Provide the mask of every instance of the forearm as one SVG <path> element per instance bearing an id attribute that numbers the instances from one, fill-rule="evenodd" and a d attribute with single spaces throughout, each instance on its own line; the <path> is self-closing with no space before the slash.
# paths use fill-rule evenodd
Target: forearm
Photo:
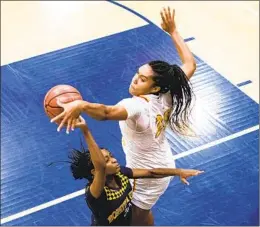
<path id="1" fill-rule="evenodd" d="M 84 129 L 81 129 L 84 135 L 84 137 L 88 146 L 91 157 L 92 162 L 94 166 L 95 170 L 100 170 L 104 171 L 106 166 L 106 163 L 103 155 L 99 147 L 95 141 L 91 133 L 87 128 L 82 128 Z"/>
<path id="2" fill-rule="evenodd" d="M 192 53 L 191 52 L 189 48 L 183 39 L 180 35 L 176 29 L 173 33 L 172 31 L 171 37 L 175 45 L 179 55 L 183 64 L 187 64 L 187 63 L 195 65 L 196 63 Z"/>
<path id="3" fill-rule="evenodd" d="M 175 175 L 179 176 L 182 170 L 183 169 L 175 168 L 153 168 L 155 169 L 151 169 L 150 171 L 152 175 L 152 176 L 157 177 L 162 177 L 173 176 L 177 176 Z"/>
<path id="4" fill-rule="evenodd" d="M 96 103 L 92 103 L 85 101 L 83 101 L 81 107 L 82 112 L 84 112 L 91 117 L 97 120 L 107 120 L 108 109 L 106 105 Z"/>
<path id="5" fill-rule="evenodd" d="M 91 103 L 86 101 L 82 101 L 80 105 L 81 112 L 84 112 L 91 117 L 97 120 L 118 120 L 116 121 L 126 120 L 128 116 L 128 114 L 126 110 L 123 106 L 117 105 L 111 106 L 113 105 L 107 105 L 95 103 Z"/>

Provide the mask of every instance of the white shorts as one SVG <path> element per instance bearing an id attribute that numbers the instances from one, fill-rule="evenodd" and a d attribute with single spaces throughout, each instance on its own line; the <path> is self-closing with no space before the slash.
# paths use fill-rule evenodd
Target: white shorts
<path id="1" fill-rule="evenodd" d="M 160 197 L 166 190 L 170 182 L 173 177 L 167 177 L 163 178 L 159 178 L 155 179 L 156 178 L 150 179 L 139 179 L 131 180 L 131 182 L 133 189 L 133 196 L 132 203 L 136 206 L 142 209 L 146 210 L 150 210 L 155 204 Z"/>

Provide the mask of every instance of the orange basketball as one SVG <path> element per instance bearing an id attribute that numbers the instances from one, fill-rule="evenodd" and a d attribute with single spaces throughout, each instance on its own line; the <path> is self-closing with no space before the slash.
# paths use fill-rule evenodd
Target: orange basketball
<path id="1" fill-rule="evenodd" d="M 59 99 L 63 102 L 67 103 L 76 100 L 83 100 L 81 95 L 79 91 L 73 87 L 69 85 L 57 85 L 49 90 L 45 96 L 44 101 L 44 108 L 45 112 L 49 118 L 53 118 L 63 112 L 63 108 L 57 105 L 57 99 Z M 59 120 L 55 123 L 59 123 L 62 121 L 60 120 Z"/>

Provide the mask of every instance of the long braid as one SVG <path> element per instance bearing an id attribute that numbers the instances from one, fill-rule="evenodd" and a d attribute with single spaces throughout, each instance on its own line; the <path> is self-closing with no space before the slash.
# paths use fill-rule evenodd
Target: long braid
<path id="1" fill-rule="evenodd" d="M 166 62 L 162 61 L 153 61 L 149 63 L 155 73 L 153 79 L 155 82 L 155 86 L 159 86 L 161 89 L 156 95 L 170 91 L 172 97 L 173 109 L 169 118 L 171 129 L 180 133 L 187 129 L 189 123 L 190 109 L 192 98 L 192 94 L 193 94 L 191 86 L 188 79 L 185 74 L 179 66 L 175 65 L 171 65 Z"/>
<path id="2" fill-rule="evenodd" d="M 174 79 L 172 83 L 171 89 L 170 89 L 172 97 L 174 98 L 174 103 L 173 101 L 174 107 L 173 105 L 174 109 L 172 112 L 172 116 L 170 119 L 171 127 L 172 125 L 174 129 L 182 130 L 188 127 L 190 112 L 190 108 L 192 100 L 192 90 L 188 79 L 185 74 L 181 69 L 181 68 L 176 65 L 173 65 L 172 67 L 174 71 Z"/>

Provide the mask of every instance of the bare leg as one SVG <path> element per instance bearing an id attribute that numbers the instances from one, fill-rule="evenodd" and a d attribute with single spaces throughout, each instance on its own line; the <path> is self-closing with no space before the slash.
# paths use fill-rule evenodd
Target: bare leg
<path id="1" fill-rule="evenodd" d="M 147 225 L 150 226 L 154 226 L 154 219 L 151 209 L 148 216 Z"/>
<path id="2" fill-rule="evenodd" d="M 138 207 L 134 205 L 133 204 L 132 225 L 135 226 L 153 226 L 154 224 L 154 219 L 151 210 L 145 210 Z"/>

